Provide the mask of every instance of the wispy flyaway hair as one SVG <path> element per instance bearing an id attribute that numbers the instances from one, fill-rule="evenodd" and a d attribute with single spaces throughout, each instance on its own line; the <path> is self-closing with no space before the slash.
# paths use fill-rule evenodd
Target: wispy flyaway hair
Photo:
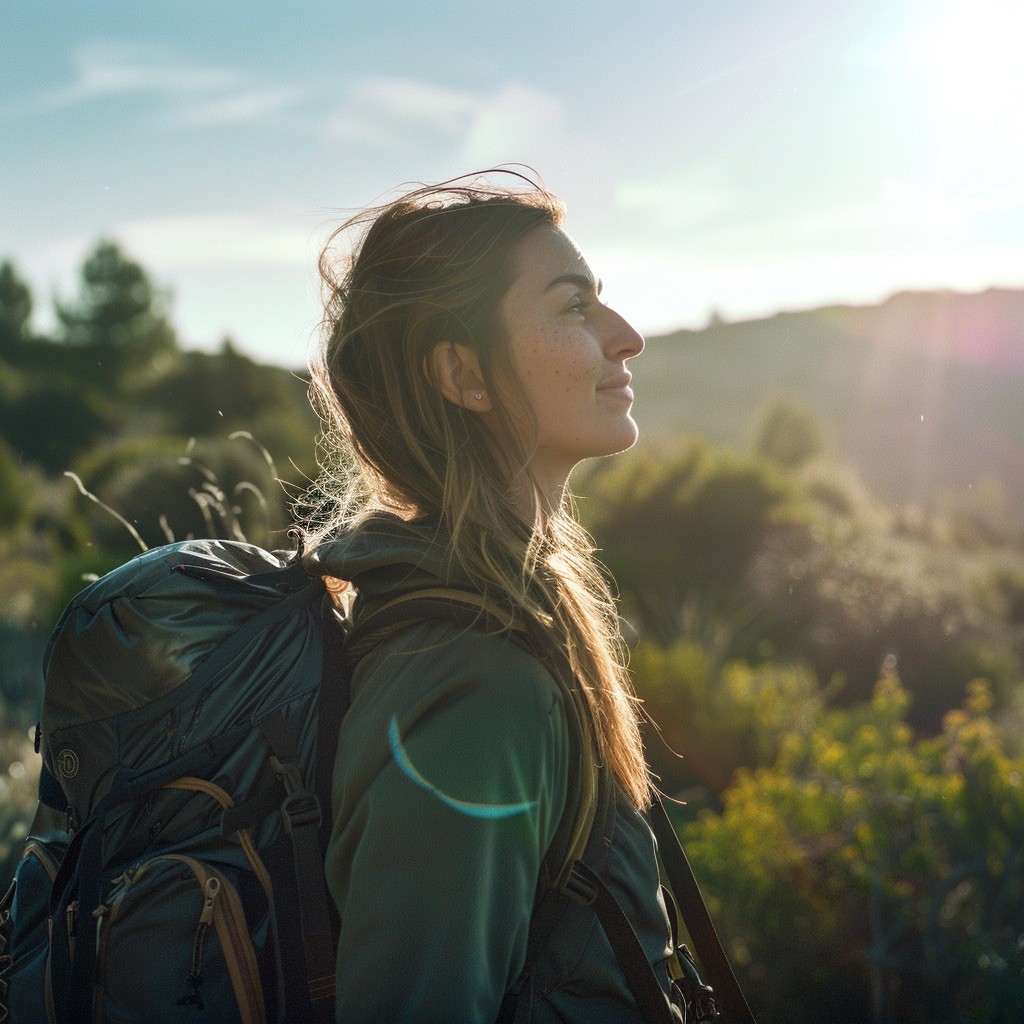
<path id="1" fill-rule="evenodd" d="M 319 259 L 325 308 L 321 344 L 312 364 L 311 396 L 324 421 L 323 474 L 310 498 L 306 534 L 311 546 L 341 527 L 353 527 L 374 511 L 387 510 L 407 519 L 430 518 L 450 538 L 453 556 L 481 592 L 506 604 L 533 628 L 547 630 L 567 653 L 592 716 L 601 754 L 637 807 L 649 805 L 649 781 L 614 603 L 594 557 L 592 542 L 575 518 L 569 497 L 554 511 L 535 501 L 533 518 L 524 515 L 520 494 L 533 486 L 528 476 L 530 423 L 522 423 L 524 403 L 513 369 L 498 307 L 512 280 L 515 247 L 533 228 L 563 224 L 564 204 L 527 173 L 497 169 L 435 185 L 424 185 L 348 219 L 331 237 Z M 433 373 L 431 353 L 442 342 L 460 343 L 476 353 L 493 412 L 490 430 L 479 415 L 445 398 Z M 512 178 L 508 187 L 490 181 L 499 174 Z"/>

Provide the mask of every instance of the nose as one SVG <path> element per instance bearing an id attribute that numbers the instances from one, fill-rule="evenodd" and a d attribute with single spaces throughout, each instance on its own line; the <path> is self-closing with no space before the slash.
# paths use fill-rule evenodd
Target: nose
<path id="1" fill-rule="evenodd" d="M 605 307 L 609 320 L 605 348 L 607 357 L 615 361 L 625 361 L 642 353 L 646 344 L 643 338 L 624 317 L 611 308 Z"/>

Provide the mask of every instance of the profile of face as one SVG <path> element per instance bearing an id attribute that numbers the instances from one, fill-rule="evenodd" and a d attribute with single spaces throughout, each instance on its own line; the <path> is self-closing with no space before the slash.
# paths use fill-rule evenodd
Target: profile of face
<path id="1" fill-rule="evenodd" d="M 621 452 L 634 444 L 639 433 L 631 414 L 633 399 L 626 362 L 642 352 L 645 341 L 624 318 L 599 300 L 601 287 L 574 241 L 559 228 L 545 224 L 532 230 L 519 243 L 513 253 L 513 280 L 500 305 L 512 367 L 535 420 L 535 435 L 524 439 L 533 453 L 528 469 L 544 491 L 561 486 L 575 465 L 584 459 Z"/>
<path id="2" fill-rule="evenodd" d="M 617 313 L 599 300 L 601 287 L 574 241 L 558 227 L 545 223 L 529 231 L 514 247 L 511 260 L 512 281 L 499 305 L 498 313 L 516 386 L 510 388 L 495 381 L 522 433 L 518 440 L 529 455 L 528 470 L 543 492 L 555 498 L 575 465 L 584 459 L 613 454 L 629 448 L 639 436 L 631 413 L 633 398 L 626 362 L 644 350 L 644 339 Z M 485 386 L 476 353 L 460 344 L 441 343 L 434 349 L 434 369 L 444 396 L 483 417 L 499 437 L 502 428 L 494 409 L 494 397 Z"/>

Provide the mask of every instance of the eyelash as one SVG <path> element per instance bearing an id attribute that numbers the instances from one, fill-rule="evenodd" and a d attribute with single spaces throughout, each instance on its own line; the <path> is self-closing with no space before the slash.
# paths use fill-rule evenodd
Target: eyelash
<path id="1" fill-rule="evenodd" d="M 581 298 L 578 298 L 569 306 L 567 312 L 584 314 L 585 310 L 592 304 L 590 302 Z"/>

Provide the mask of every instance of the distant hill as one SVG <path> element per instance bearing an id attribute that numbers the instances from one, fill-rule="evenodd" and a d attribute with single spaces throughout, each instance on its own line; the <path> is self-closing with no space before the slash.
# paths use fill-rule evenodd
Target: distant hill
<path id="1" fill-rule="evenodd" d="M 972 295 L 946 291 L 898 293 L 875 307 L 832 306 L 734 323 L 713 323 L 703 330 L 685 330 L 650 339 L 644 355 L 633 363 L 636 418 L 646 436 L 697 433 L 717 442 L 747 447 L 766 404 L 784 396 L 816 414 L 832 432 L 836 450 L 880 495 L 894 501 L 928 505 L 949 493 L 966 495 L 985 478 L 998 478 L 1006 489 L 1012 518 L 1024 522 L 1024 290 L 993 289 Z"/>

